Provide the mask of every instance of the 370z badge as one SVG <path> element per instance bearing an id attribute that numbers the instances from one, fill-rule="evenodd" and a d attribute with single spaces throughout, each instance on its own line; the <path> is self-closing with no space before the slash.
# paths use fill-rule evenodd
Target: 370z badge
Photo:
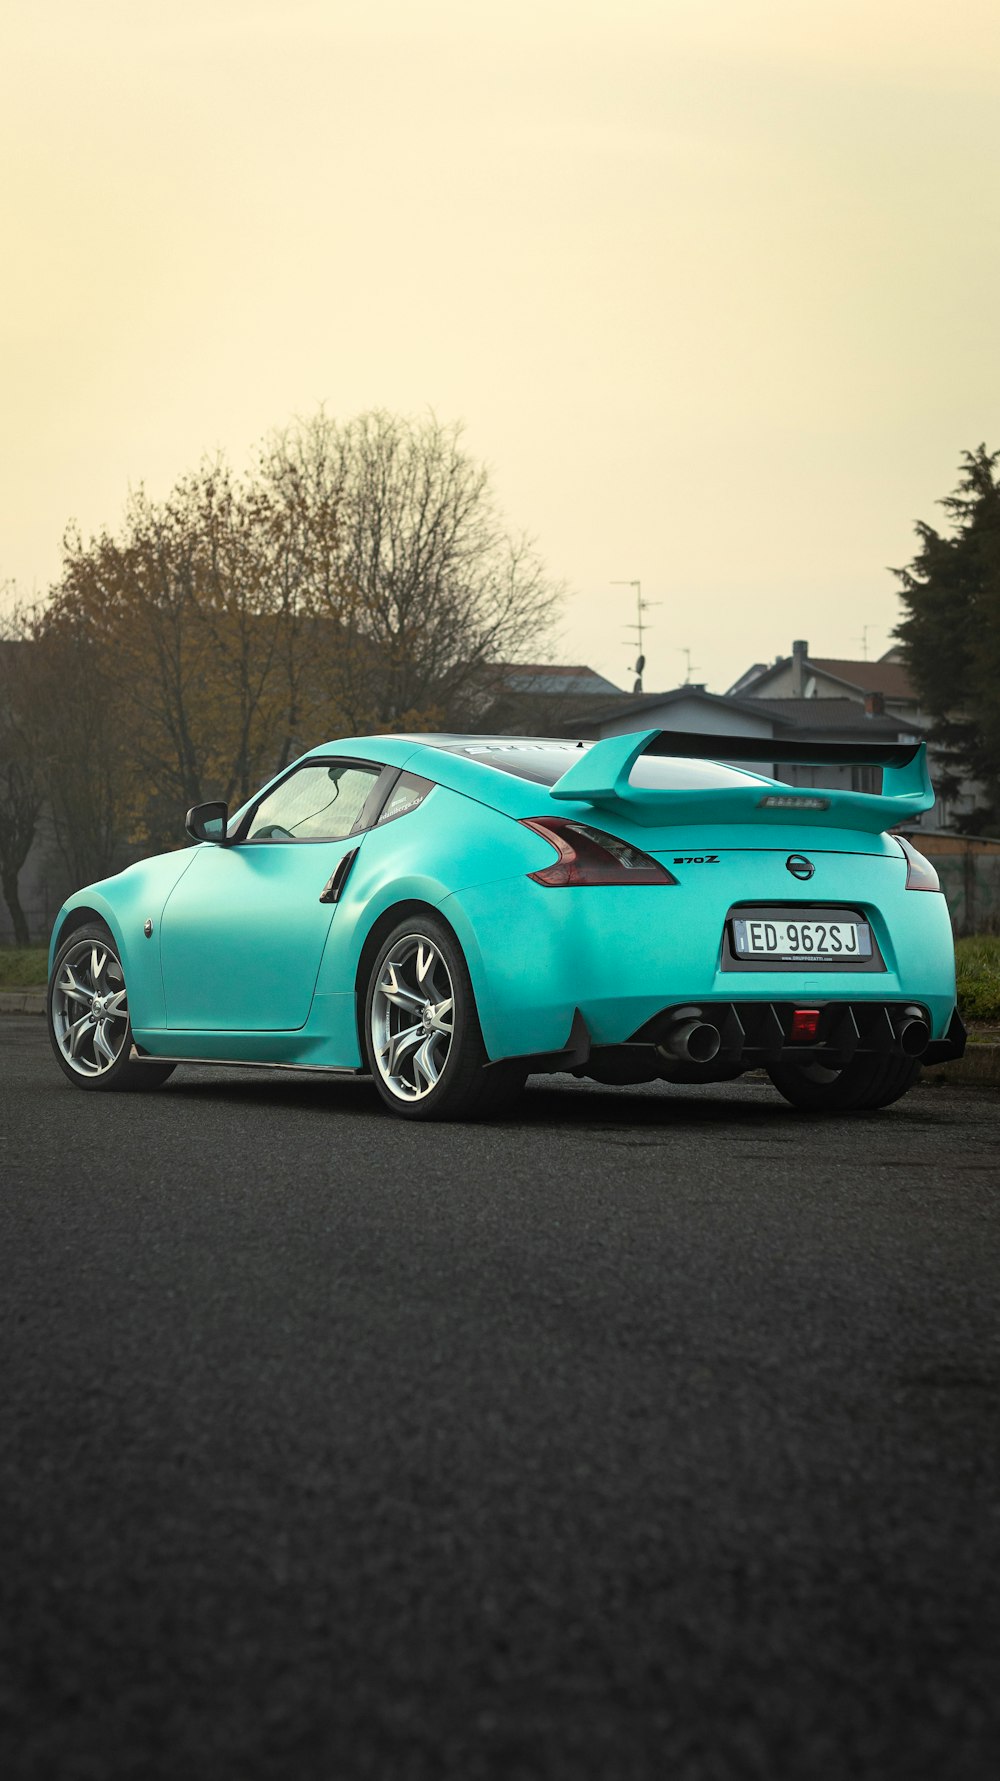
<path id="1" fill-rule="evenodd" d="M 674 864 L 686 865 L 715 864 L 720 863 L 720 857 L 717 853 L 698 856 L 675 856 L 672 862 Z"/>

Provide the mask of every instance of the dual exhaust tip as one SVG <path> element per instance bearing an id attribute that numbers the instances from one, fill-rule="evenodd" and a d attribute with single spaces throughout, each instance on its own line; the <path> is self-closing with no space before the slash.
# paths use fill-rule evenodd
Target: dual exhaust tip
<path id="1" fill-rule="evenodd" d="M 657 1048 L 664 1058 L 674 1062 L 697 1064 L 708 1064 L 716 1058 L 721 1048 L 722 1035 L 716 1026 L 700 1018 L 700 1009 L 683 1010 L 673 1021 L 659 1041 Z M 906 1016 L 896 1031 L 896 1040 L 904 1056 L 915 1060 L 921 1056 L 930 1042 L 930 1030 L 927 1022 L 918 1013 Z"/>
<path id="2" fill-rule="evenodd" d="M 689 1018 L 684 1015 L 675 1019 L 659 1042 L 658 1049 L 667 1059 L 676 1062 L 705 1064 L 715 1059 L 721 1047 L 721 1033 L 717 1027 L 701 1019 L 698 1011 L 692 1010 Z"/>
<path id="3" fill-rule="evenodd" d="M 905 1056 L 915 1059 L 922 1055 L 930 1041 L 930 1030 L 926 1021 L 917 1015 L 905 1018 L 897 1033 L 898 1043 Z"/>

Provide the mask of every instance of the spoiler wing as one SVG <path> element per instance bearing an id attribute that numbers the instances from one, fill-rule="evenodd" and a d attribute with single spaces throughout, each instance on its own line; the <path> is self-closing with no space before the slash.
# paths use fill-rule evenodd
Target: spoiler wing
<path id="1" fill-rule="evenodd" d="M 935 796 L 928 772 L 925 743 L 814 743 L 751 737 L 653 730 L 599 740 L 550 788 L 553 799 L 619 807 L 640 823 L 749 822 L 763 820 L 821 827 L 851 828 L 878 833 L 932 808 Z M 746 761 L 832 767 L 864 764 L 883 768 L 881 794 L 822 788 L 786 787 L 763 773 L 757 783 L 718 787 L 650 788 L 630 785 L 629 776 L 636 761 L 645 754 L 729 764 Z M 778 795 L 782 804 L 767 802 Z"/>

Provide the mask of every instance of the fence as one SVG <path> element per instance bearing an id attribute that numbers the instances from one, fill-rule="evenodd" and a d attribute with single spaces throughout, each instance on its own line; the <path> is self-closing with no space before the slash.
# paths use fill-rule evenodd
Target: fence
<path id="1" fill-rule="evenodd" d="M 914 830 L 907 834 L 916 847 L 933 862 L 947 899 L 956 936 L 960 937 L 980 933 L 1000 933 L 1000 840 Z"/>

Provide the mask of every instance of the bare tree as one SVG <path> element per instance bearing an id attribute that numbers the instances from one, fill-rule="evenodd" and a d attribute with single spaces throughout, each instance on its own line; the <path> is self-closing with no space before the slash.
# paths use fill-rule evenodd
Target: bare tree
<path id="1" fill-rule="evenodd" d="M 141 490 L 130 498 L 122 526 L 88 540 L 68 533 L 61 579 L 44 611 L 31 616 L 30 632 L 51 718 L 44 748 L 45 784 L 61 849 L 76 874 L 86 854 L 106 872 L 125 845 L 167 845 L 180 838 L 180 813 L 211 795 L 238 801 L 320 735 L 472 722 L 498 679 L 497 665 L 537 651 L 558 598 L 530 544 L 506 532 L 484 469 L 462 449 L 460 428 L 403 420 L 378 412 L 339 426 L 322 414 L 267 442 L 251 475 L 237 479 L 223 462 L 209 463 L 178 482 L 165 501 L 155 503 Z"/>
<path id="2" fill-rule="evenodd" d="M 309 612 L 326 620 L 328 649 L 323 659 L 332 698 L 354 730 L 460 722 L 492 686 L 495 664 L 535 654 L 551 625 L 558 596 L 529 540 L 510 535 L 501 519 L 486 469 L 462 449 L 462 427 L 429 420 L 419 423 L 376 411 L 339 425 L 323 413 L 271 442 L 261 464 L 262 481 L 275 497 L 298 501 L 310 547 L 303 551 L 301 596 Z"/>

